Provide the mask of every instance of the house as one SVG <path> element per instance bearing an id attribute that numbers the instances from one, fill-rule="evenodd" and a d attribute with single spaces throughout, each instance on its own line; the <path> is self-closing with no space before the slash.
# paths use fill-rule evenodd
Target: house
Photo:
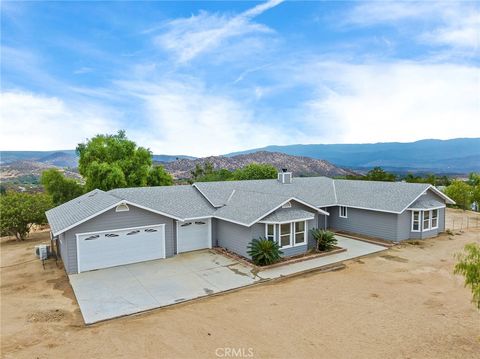
<path id="1" fill-rule="evenodd" d="M 445 229 L 445 205 L 455 203 L 436 188 L 428 184 L 339 180 L 321 177 L 293 178 L 291 172 L 278 173 L 278 179 L 196 183 L 190 185 L 163 187 L 121 188 L 108 191 L 94 190 L 46 212 L 55 246 L 69 274 L 132 263 L 170 257 L 179 253 L 218 246 L 225 248 L 247 258 L 247 246 L 253 238 L 265 237 L 278 242 L 285 256 L 291 256 L 305 252 L 315 244 L 310 232 L 312 228 L 325 228 L 393 241 L 436 236 Z"/>

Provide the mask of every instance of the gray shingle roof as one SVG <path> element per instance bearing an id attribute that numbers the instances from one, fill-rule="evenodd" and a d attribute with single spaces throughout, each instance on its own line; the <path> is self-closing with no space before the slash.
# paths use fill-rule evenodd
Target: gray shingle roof
<path id="1" fill-rule="evenodd" d="M 78 223 L 114 205 L 120 201 L 119 199 L 103 191 L 96 189 L 61 205 L 47 211 L 46 215 L 52 231 L 54 235 L 61 231 Z"/>
<path id="2" fill-rule="evenodd" d="M 293 179 L 292 183 L 288 184 L 283 184 L 275 179 L 265 180 L 234 181 L 216 182 L 198 182 L 194 184 L 207 198 L 215 207 L 220 207 L 226 204 L 229 197 L 233 190 L 251 191 L 263 193 L 297 198 L 316 207 L 328 206 L 336 203 L 332 179 L 325 177 L 301 177 Z"/>
<path id="3" fill-rule="evenodd" d="M 262 221 L 271 222 L 288 222 L 292 221 L 305 219 L 310 218 L 314 218 L 314 213 L 302 209 L 296 208 L 282 208 L 270 214 L 262 219 Z"/>
<path id="4" fill-rule="evenodd" d="M 409 208 L 414 209 L 429 209 L 442 207 L 446 206 L 444 205 L 446 204 L 438 200 L 431 198 L 418 198 L 413 204 L 409 206 Z"/>
<path id="5" fill-rule="evenodd" d="M 169 186 L 151 187 L 123 188 L 111 190 L 108 193 L 118 198 L 123 199 L 165 214 L 182 219 L 212 216 L 214 209 L 202 195 L 196 189 L 189 185 L 184 186 Z"/>
<path id="6" fill-rule="evenodd" d="M 345 206 L 363 208 L 389 212 L 400 213 L 408 206 L 430 186 L 429 184 L 394 182 L 365 181 L 345 180 L 335 180 L 335 187 L 337 198 L 337 204 Z"/>

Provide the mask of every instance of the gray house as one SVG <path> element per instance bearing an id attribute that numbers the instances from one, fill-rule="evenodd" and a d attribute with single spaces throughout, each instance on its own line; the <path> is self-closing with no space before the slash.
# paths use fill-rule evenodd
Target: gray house
<path id="1" fill-rule="evenodd" d="M 445 228 L 445 205 L 455 203 L 434 187 L 428 184 L 335 180 L 324 177 L 293 178 L 291 172 L 278 173 L 278 180 L 258 180 L 196 183 L 192 185 L 164 187 L 124 188 L 108 191 L 94 190 L 46 212 L 57 250 L 68 273 L 76 273 L 126 264 L 170 257 L 179 253 L 220 246 L 248 258 L 247 247 L 252 238 L 264 237 L 279 242 L 285 257 L 303 253 L 314 245 L 310 232 L 311 228 L 329 228 L 333 230 L 394 241 L 435 236 Z"/>

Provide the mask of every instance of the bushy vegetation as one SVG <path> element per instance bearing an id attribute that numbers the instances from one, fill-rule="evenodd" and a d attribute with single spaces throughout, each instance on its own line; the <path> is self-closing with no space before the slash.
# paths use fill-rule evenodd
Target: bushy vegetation
<path id="1" fill-rule="evenodd" d="M 465 210 L 470 208 L 471 204 L 475 202 L 477 205 L 477 211 L 480 204 L 480 174 L 476 173 L 471 173 L 467 181 L 457 180 L 453 180 L 449 186 L 445 190 L 445 194 L 456 202 L 457 206 Z"/>
<path id="2" fill-rule="evenodd" d="M 199 164 L 196 165 L 195 169 L 191 171 L 192 177 L 192 181 L 201 182 L 221 181 L 238 180 L 268 179 L 276 179 L 278 171 L 273 165 L 267 164 L 251 163 L 234 171 L 230 171 L 226 169 L 214 169 L 213 164 L 207 161 L 203 166 Z"/>
<path id="3" fill-rule="evenodd" d="M 42 225 L 47 223 L 45 211 L 53 207 L 52 199 L 49 195 L 40 193 L 33 194 L 12 192 L 8 192 L 0 197 L 0 235 L 4 236 L 8 235 L 15 236 L 17 240 L 24 240 L 28 235 L 33 225 Z"/>
<path id="4" fill-rule="evenodd" d="M 79 156 L 79 172 L 85 180 L 86 192 L 96 188 L 104 190 L 125 187 L 153 186 L 168 185 L 173 184 L 173 178 L 160 166 L 152 167 L 152 154 L 150 150 L 142 147 L 138 147 L 135 143 L 127 138 L 124 131 L 120 131 L 115 135 L 98 135 L 84 143 L 78 144 L 76 151 Z"/>
<path id="5" fill-rule="evenodd" d="M 253 262 L 257 265 L 263 266 L 272 264 L 278 261 L 283 253 L 280 249 L 279 245 L 277 242 L 264 238 L 260 238 L 258 239 L 254 239 L 249 243 L 247 252 L 252 258 Z"/>
<path id="6" fill-rule="evenodd" d="M 473 295 L 472 301 L 480 311 L 480 245 L 474 243 L 470 243 L 465 246 L 463 253 L 457 253 L 456 257 L 458 261 L 454 269 L 454 273 L 457 274 L 463 275 L 465 279 L 465 286 L 470 287 Z"/>
<path id="7" fill-rule="evenodd" d="M 310 230 L 314 239 L 315 239 L 316 243 L 316 249 L 319 251 L 328 251 L 334 248 L 334 247 L 337 243 L 337 240 L 334 233 L 330 231 L 316 228 L 314 228 Z"/>
<path id="8" fill-rule="evenodd" d="M 84 193 L 84 189 L 82 185 L 73 179 L 67 178 L 57 169 L 48 169 L 50 170 L 43 171 L 41 177 L 41 182 L 44 187 L 46 192 L 52 197 L 53 203 L 56 207 L 57 206 L 79 196 Z"/>

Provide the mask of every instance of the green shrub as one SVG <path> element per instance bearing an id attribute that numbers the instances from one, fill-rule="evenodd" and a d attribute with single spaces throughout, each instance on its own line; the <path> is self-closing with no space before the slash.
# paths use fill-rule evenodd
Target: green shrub
<path id="1" fill-rule="evenodd" d="M 326 230 L 316 228 L 312 228 L 311 231 L 312 235 L 316 242 L 317 246 L 317 250 L 322 251 L 326 251 L 330 250 L 337 244 L 337 240 L 333 232 Z"/>
<path id="2" fill-rule="evenodd" d="M 251 256 L 254 263 L 261 266 L 268 265 L 272 264 L 278 261 L 283 253 L 280 249 L 279 245 L 274 241 L 259 237 L 259 239 L 253 239 L 248 246 L 248 250 L 247 253 Z"/>

